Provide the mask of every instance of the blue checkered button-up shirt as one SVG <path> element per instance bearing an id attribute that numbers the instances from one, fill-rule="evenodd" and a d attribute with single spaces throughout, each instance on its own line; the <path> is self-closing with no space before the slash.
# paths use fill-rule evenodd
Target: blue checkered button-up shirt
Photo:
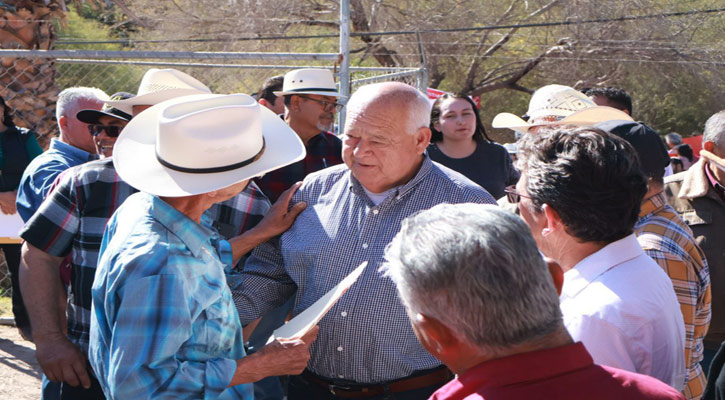
<path id="1" fill-rule="evenodd" d="M 104 228 L 116 209 L 136 190 L 121 180 L 115 170 L 111 158 L 87 163 L 69 170 L 62 176 L 57 186 L 43 203 L 37 212 L 26 224 L 20 235 L 24 240 L 48 254 L 61 257 L 71 254 L 72 276 L 67 310 L 68 320 L 68 338 L 86 354 L 88 347 L 91 302 L 91 286 L 93 282 Z M 239 194 L 224 202 L 216 204 L 205 213 L 203 222 L 208 226 L 214 226 L 223 237 L 228 239 L 254 227 L 271 207 L 268 201 L 254 183 L 250 182 L 249 186 Z M 234 270 L 227 268 L 231 280 L 237 276 Z"/>
<path id="2" fill-rule="evenodd" d="M 224 274 L 224 267 L 232 262 L 230 246 L 215 233 L 190 219 L 157 197 L 144 193 L 138 193 L 128 198 L 109 221 L 101 247 L 101 253 L 92 290 L 93 302 L 89 359 L 106 395 L 112 399 L 168 398 L 181 399 L 253 399 L 251 384 L 228 387 L 236 368 L 236 360 L 245 356 L 240 322 Z"/>
<path id="3" fill-rule="evenodd" d="M 311 359 L 307 367 L 314 373 L 327 378 L 349 380 L 361 383 L 380 383 L 407 376 L 416 371 L 439 366 L 440 362 L 424 350 L 414 335 L 404 308 L 399 300 L 394 283 L 378 271 L 383 261 L 384 249 L 398 231 L 404 218 L 440 203 L 460 203 L 467 202 L 496 204 L 494 199 L 482 188 L 458 173 L 432 162 L 426 157 L 415 177 L 392 192 L 386 200 L 375 206 L 345 165 L 339 165 L 309 175 L 293 198 L 293 202 L 306 201 L 307 206 L 290 229 L 279 237 L 257 247 L 245 264 L 243 286 L 233 294 L 243 325 L 281 304 L 297 290 L 294 314 L 300 313 L 332 288 L 364 260 L 369 264 L 360 278 L 321 321 L 319 335 L 311 348 Z"/>

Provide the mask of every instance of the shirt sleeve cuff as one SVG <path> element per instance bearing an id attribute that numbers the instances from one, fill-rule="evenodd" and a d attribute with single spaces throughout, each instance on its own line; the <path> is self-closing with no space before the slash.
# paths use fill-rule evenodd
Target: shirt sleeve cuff
<path id="1" fill-rule="evenodd" d="M 236 361 L 228 359 L 220 358 L 206 361 L 206 380 L 204 398 L 207 399 L 217 399 L 221 394 L 230 384 L 236 370 Z"/>

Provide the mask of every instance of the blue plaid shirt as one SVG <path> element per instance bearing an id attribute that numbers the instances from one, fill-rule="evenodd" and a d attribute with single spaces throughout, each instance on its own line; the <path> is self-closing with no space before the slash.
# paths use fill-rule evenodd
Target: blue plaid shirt
<path id="1" fill-rule="evenodd" d="M 307 206 L 290 229 L 279 237 L 257 247 L 245 264 L 243 285 L 233 292 L 242 323 L 246 324 L 281 304 L 296 291 L 295 315 L 306 309 L 339 282 L 364 260 L 369 264 L 360 278 L 320 322 L 319 336 L 312 346 L 308 369 L 320 376 L 363 383 L 378 383 L 408 376 L 416 371 L 432 368 L 442 364 L 420 345 L 411 327 L 404 307 L 399 300 L 394 283 L 378 271 L 383 261 L 385 247 L 398 232 L 403 219 L 440 203 L 461 203 L 465 202 L 497 204 L 488 192 L 459 173 L 434 163 L 426 157 L 415 177 L 395 190 L 376 207 L 345 165 L 338 165 L 309 175 L 294 196 L 292 202 L 306 201 Z"/>
<path id="2" fill-rule="evenodd" d="M 28 221 L 20 235 L 24 240 L 41 250 L 54 256 L 64 257 L 70 254 L 72 274 L 67 310 L 68 320 L 68 338 L 86 354 L 88 350 L 91 302 L 91 287 L 94 279 L 104 228 L 116 209 L 136 190 L 120 179 L 110 157 L 78 166 L 67 171 L 33 217 Z M 224 202 L 216 204 L 205 213 L 204 223 L 208 226 L 214 226 L 224 238 L 231 238 L 255 226 L 263 217 L 271 205 L 254 183 L 250 182 L 249 186 L 238 195 Z M 229 268 L 230 279 L 238 276 L 238 272 Z"/>
<path id="3" fill-rule="evenodd" d="M 224 274 L 224 267 L 232 262 L 231 247 L 213 231 L 193 221 L 157 197 L 144 193 L 138 193 L 128 198 L 108 223 L 101 247 L 101 254 L 92 291 L 93 297 L 89 359 L 106 395 L 112 399 L 168 398 L 181 399 L 253 399 L 252 385 L 248 384 L 228 388 L 236 368 L 236 360 L 245 357 L 241 327 Z"/>
<path id="4" fill-rule="evenodd" d="M 17 210 L 24 222 L 27 222 L 38 209 L 48 193 L 56 177 L 65 170 L 92 160 L 96 159 L 97 155 L 90 153 L 55 139 L 52 139 L 49 150 L 38 156 L 26 167 L 19 185 L 16 204 Z"/>

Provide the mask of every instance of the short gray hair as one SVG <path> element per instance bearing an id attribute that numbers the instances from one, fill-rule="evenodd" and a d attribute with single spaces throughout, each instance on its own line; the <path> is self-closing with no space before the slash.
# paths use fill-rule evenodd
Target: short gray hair
<path id="1" fill-rule="evenodd" d="M 412 311 L 435 318 L 460 335 L 461 339 L 479 348 L 495 351 L 543 337 L 554 332 L 563 325 L 558 296 L 546 264 L 538 250 L 529 229 L 519 217 L 496 206 L 476 204 L 442 204 L 405 219 L 400 231 L 386 248 L 386 262 L 382 269 L 395 283 L 403 303 Z"/>
<path id="2" fill-rule="evenodd" d="M 720 149 L 725 149 L 725 110 L 723 110 L 713 115 L 706 121 L 703 133 L 703 143 L 707 141 L 713 142 Z"/>
<path id="3" fill-rule="evenodd" d="M 674 146 L 678 145 L 683 143 L 682 136 L 677 133 L 673 132 L 671 133 L 670 133 L 665 136 L 665 140 L 668 144 L 672 144 Z"/>
<path id="4" fill-rule="evenodd" d="M 74 116 L 80 109 L 79 102 L 84 100 L 93 101 L 97 101 L 103 103 L 109 100 L 109 96 L 102 90 L 94 87 L 71 87 L 60 92 L 56 104 L 56 119 L 59 120 L 61 116 Z"/>
<path id="5" fill-rule="evenodd" d="M 378 101 L 385 100 L 399 104 L 403 106 L 407 109 L 408 118 L 406 132 L 411 135 L 421 128 L 428 128 L 430 124 L 431 103 L 425 95 L 412 86 L 398 82 L 382 82 L 363 86 L 356 90 L 350 98 L 347 105 L 349 107 L 358 103 L 368 103 L 374 99 Z"/>

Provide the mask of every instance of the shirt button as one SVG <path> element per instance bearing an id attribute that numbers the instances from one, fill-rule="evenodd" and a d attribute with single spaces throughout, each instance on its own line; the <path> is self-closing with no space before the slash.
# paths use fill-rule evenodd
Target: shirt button
<path id="1" fill-rule="evenodd" d="M 377 209 L 375 209 L 372 211 L 374 215 L 377 215 L 379 212 L 379 210 Z"/>
<path id="2" fill-rule="evenodd" d="M 367 249 L 368 248 L 368 244 L 367 243 L 363 243 L 362 246 L 363 249 Z"/>
<path id="3" fill-rule="evenodd" d="M 340 352 L 344 351 L 343 350 L 343 348 L 344 347 L 341 346 L 337 347 L 337 350 Z"/>
<path id="4" fill-rule="evenodd" d="M 345 311 L 342 311 L 341 314 L 342 317 L 345 317 L 349 314 Z"/>

